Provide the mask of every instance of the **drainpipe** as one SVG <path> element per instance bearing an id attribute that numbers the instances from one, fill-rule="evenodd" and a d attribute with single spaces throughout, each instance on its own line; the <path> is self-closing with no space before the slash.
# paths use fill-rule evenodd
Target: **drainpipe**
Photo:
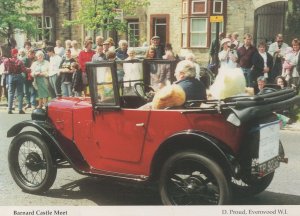
<path id="1" fill-rule="evenodd" d="M 68 20 L 71 21 L 72 15 L 72 9 L 71 0 L 68 0 Z M 69 26 L 69 39 L 72 40 L 72 28 L 73 27 Z"/>

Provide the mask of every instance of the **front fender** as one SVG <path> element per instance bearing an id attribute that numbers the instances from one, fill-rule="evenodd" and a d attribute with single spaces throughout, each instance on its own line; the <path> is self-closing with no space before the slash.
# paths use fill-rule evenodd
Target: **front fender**
<path id="1" fill-rule="evenodd" d="M 43 135 L 49 136 L 53 139 L 54 139 L 53 135 L 51 133 L 55 130 L 52 125 L 44 121 L 31 120 L 27 120 L 19 123 L 10 128 L 7 133 L 7 137 L 13 137 L 20 133 L 21 130 L 26 127 L 32 127 L 36 129 Z"/>
<path id="2" fill-rule="evenodd" d="M 28 127 L 32 127 L 38 130 L 42 135 L 44 137 L 48 140 L 47 144 L 51 150 L 52 149 L 55 148 L 72 166 L 76 171 L 82 174 L 88 174 L 90 170 L 89 166 L 76 146 L 73 141 L 66 138 L 49 123 L 45 121 L 33 120 L 28 120 L 19 123 L 10 128 L 7 133 L 7 137 L 11 137 L 15 136 L 19 134 L 23 128 Z"/>

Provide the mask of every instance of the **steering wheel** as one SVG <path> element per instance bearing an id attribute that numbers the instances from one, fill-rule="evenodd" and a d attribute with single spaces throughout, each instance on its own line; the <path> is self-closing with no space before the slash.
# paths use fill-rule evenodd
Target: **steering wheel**
<path id="1" fill-rule="evenodd" d="M 135 93 L 144 100 L 148 102 L 151 101 L 152 101 L 153 98 L 155 93 L 154 89 L 151 86 L 147 85 L 143 84 L 145 83 L 135 83 L 133 88 Z"/>

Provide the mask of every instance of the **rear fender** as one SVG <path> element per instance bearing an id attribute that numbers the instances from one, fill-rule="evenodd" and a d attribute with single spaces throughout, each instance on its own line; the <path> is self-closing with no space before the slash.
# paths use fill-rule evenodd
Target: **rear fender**
<path id="1" fill-rule="evenodd" d="M 158 173 L 160 173 L 160 169 L 165 160 L 169 157 L 175 153 L 179 151 L 194 151 L 202 153 L 216 160 L 223 169 L 228 178 L 237 174 L 239 166 L 236 159 L 233 154 L 229 147 L 217 140 L 204 133 L 199 132 L 195 131 L 183 131 L 173 135 L 164 141 L 156 152 L 154 157 L 152 161 L 151 170 L 151 177 L 156 178 Z"/>
<path id="2" fill-rule="evenodd" d="M 18 135 L 25 127 L 29 127 L 34 128 L 40 132 L 41 134 L 47 141 L 46 143 L 51 150 L 58 151 L 72 166 L 75 170 L 81 173 L 85 174 L 89 171 L 89 167 L 80 152 L 72 141 L 65 138 L 49 123 L 45 121 L 31 120 L 27 120 L 29 121 L 24 121 L 17 124 L 10 128 L 7 133 L 7 137 L 12 137 Z"/>

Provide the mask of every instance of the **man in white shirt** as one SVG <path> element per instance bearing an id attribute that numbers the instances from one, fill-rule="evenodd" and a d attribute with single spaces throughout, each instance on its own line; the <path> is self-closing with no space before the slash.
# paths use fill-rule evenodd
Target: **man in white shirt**
<path id="1" fill-rule="evenodd" d="M 60 88 L 60 84 L 56 83 L 58 82 L 59 71 L 59 67 L 61 63 L 62 59 L 59 55 L 55 54 L 53 46 L 48 46 L 46 50 L 47 50 L 47 54 L 48 54 L 50 58 L 49 69 L 49 82 L 55 94 L 51 95 L 54 97 L 56 97 L 61 91 L 61 90 L 57 88 Z"/>
<path id="2" fill-rule="evenodd" d="M 268 52 L 273 58 L 273 68 L 272 73 L 274 78 L 282 74 L 282 59 L 285 54 L 286 50 L 289 46 L 289 45 L 283 42 L 283 35 L 281 34 L 277 34 L 276 37 L 276 41 L 269 46 Z"/>

